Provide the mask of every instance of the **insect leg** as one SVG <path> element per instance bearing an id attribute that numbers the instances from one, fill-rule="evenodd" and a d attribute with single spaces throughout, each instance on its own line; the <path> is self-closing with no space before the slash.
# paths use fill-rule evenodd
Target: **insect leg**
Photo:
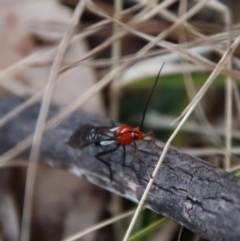
<path id="1" fill-rule="evenodd" d="M 129 166 L 125 164 L 126 156 L 126 146 L 122 145 L 123 149 L 123 160 L 122 165 L 125 167 L 131 168 L 132 170 L 132 166 Z"/>
<path id="2" fill-rule="evenodd" d="M 123 146 L 123 163 L 122 163 L 125 168 L 126 164 L 125 166 L 126 155 L 126 148 L 127 147 Z"/>
<path id="3" fill-rule="evenodd" d="M 149 173 L 150 177 L 152 177 L 152 176 L 149 170 L 148 171 L 148 167 L 144 162 L 137 154 L 137 149 L 138 151 L 137 146 L 135 142 L 133 142 L 134 146 L 134 155 L 140 162 L 141 163 L 145 166 L 148 173 Z"/>
<path id="4" fill-rule="evenodd" d="M 113 179 L 113 175 L 112 171 L 111 166 L 107 161 L 103 160 L 100 156 L 103 156 L 111 153 L 117 150 L 120 146 L 121 145 L 117 145 L 114 149 L 102 152 L 99 153 L 95 155 L 96 158 L 107 166 L 109 170 L 110 174 L 110 179 L 111 183 Z"/>
<path id="5" fill-rule="evenodd" d="M 150 136 L 152 138 L 149 140 L 143 139 L 146 141 L 151 141 L 154 146 L 161 150 L 163 149 L 159 147 L 155 142 L 155 136 L 153 132 L 151 131 L 149 132 L 147 132 L 147 133 L 143 135 L 143 138 Z"/>

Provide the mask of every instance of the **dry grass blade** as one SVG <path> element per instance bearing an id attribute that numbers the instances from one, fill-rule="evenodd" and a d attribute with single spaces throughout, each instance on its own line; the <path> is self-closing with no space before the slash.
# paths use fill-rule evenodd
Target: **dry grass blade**
<path id="1" fill-rule="evenodd" d="M 136 221 L 137 217 L 143 206 L 147 196 L 151 188 L 155 178 L 161 165 L 164 158 L 172 141 L 175 137 L 182 126 L 188 118 L 205 93 L 214 80 L 221 72 L 231 57 L 233 53 L 238 46 L 240 42 L 240 35 L 225 53 L 219 62 L 217 66 L 213 71 L 203 86 L 190 104 L 187 112 L 167 142 L 163 150 L 155 169 L 143 195 L 139 203 L 139 205 L 130 224 L 125 236 L 124 241 L 127 241 L 128 238 Z"/>
<path id="2" fill-rule="evenodd" d="M 181 46 L 180 47 L 174 44 L 172 44 L 164 40 L 160 41 L 162 38 L 167 36 L 171 31 L 167 30 L 162 36 L 158 35 L 157 37 L 153 37 L 149 35 L 136 30 L 129 25 L 123 23 L 111 17 L 101 9 L 96 6 L 92 4 L 89 6 L 93 5 L 93 9 L 98 12 L 98 14 L 104 17 L 106 17 L 120 24 L 125 29 L 139 37 L 140 37 L 150 42 L 143 51 L 148 51 L 154 44 L 152 43 L 154 43 L 158 46 L 162 47 L 166 49 L 170 52 L 176 53 L 176 52 L 182 55 L 190 60 L 196 64 L 204 66 L 207 69 L 212 70 L 216 67 L 215 63 L 205 58 L 186 49 Z M 240 72 L 238 71 L 227 69 L 225 69 L 221 72 L 227 75 L 231 76 L 235 78 L 240 78 Z M 190 14 L 189 16 L 180 19 L 182 20 L 177 24 L 180 24 L 186 18 L 191 16 Z M 186 109 L 185 109 L 181 116 L 185 113 L 186 113 Z M 67 66 L 65 70 L 71 67 L 72 66 Z M 134 56 L 139 57 L 139 53 Z M 173 25 L 176 26 L 172 29 L 179 25 Z M 157 42 L 157 40 L 159 41 L 161 42 Z"/>
<path id="3" fill-rule="evenodd" d="M 225 155 L 225 170 L 228 171 L 230 170 L 231 161 L 229 152 L 230 153 L 231 152 L 232 144 L 232 133 L 233 111 L 232 113 L 233 107 L 233 80 L 231 76 L 227 76 L 225 82 L 226 88 L 225 86 L 226 91 L 225 112 L 225 143 L 227 151 Z M 231 44 L 232 40 L 232 35 L 231 31 L 232 19 L 231 13 L 228 8 L 220 3 L 214 2 L 214 7 L 220 8 L 223 13 L 222 15 L 225 16 L 225 20 L 227 32 L 229 36 L 228 35 L 228 40 L 226 45 L 228 49 L 229 48 Z M 229 69 L 232 69 L 232 63 L 233 59 L 231 56 L 230 60 L 227 65 Z"/>
<path id="4" fill-rule="evenodd" d="M 196 116 L 200 122 L 204 127 L 203 129 L 206 135 L 210 137 L 209 139 L 214 143 L 217 145 L 221 145 L 221 141 L 220 139 L 215 133 L 213 128 L 209 122 L 204 112 L 202 105 L 199 103 L 194 111 L 194 112 Z M 186 68 L 186 71 L 182 71 L 182 75 L 183 73 L 185 87 L 190 101 L 194 98 L 194 94 L 195 96 L 197 91 L 196 91 L 192 77 L 190 70 L 190 64 L 188 59 L 182 58 L 180 55 L 181 61 L 181 65 L 187 64 L 189 66 Z M 179 14 L 180 16 L 184 14 L 186 12 L 187 8 L 187 2 L 185 1 L 181 1 L 181 3 L 179 7 Z M 180 32 L 179 42 L 183 45 L 185 44 L 183 43 L 187 43 L 187 38 L 185 29 Z M 189 28 L 191 32 L 198 32 L 194 30 L 191 26 L 188 26 L 188 30 Z M 187 22 L 183 25 L 186 26 Z M 205 39 L 207 38 L 203 35 Z"/>
<path id="5" fill-rule="evenodd" d="M 87 1 L 80 1 L 75 10 L 70 27 L 69 28 L 59 45 L 59 47 L 54 61 L 51 69 L 49 79 L 44 96 L 39 114 L 33 139 L 32 147 L 29 160 L 29 164 L 27 172 L 26 189 L 24 199 L 23 215 L 22 220 L 21 234 L 20 241 L 28 241 L 30 238 L 30 225 L 31 221 L 32 201 L 36 172 L 36 167 L 40 152 L 40 148 L 42 137 L 44 132 L 44 128 L 51 100 L 55 85 L 53 84 L 57 79 L 60 66 L 69 42 L 74 30 L 77 25 L 81 15 L 83 12 L 86 2 Z"/>
<path id="6" fill-rule="evenodd" d="M 109 219 L 93 226 L 74 235 L 73 235 L 61 241 L 73 241 L 78 239 L 92 232 L 102 228 L 106 226 L 114 223 L 120 220 L 130 216 L 134 214 L 135 210 L 132 210 L 117 216 Z"/>

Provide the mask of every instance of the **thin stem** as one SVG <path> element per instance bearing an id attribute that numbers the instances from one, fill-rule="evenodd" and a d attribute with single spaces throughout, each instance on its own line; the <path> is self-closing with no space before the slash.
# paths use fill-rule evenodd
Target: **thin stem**
<path id="1" fill-rule="evenodd" d="M 45 124 L 47 118 L 48 112 L 52 97 L 53 92 L 55 87 L 55 83 L 57 79 L 60 66 L 69 42 L 81 16 L 85 7 L 86 0 L 82 1 L 79 1 L 72 18 L 72 21 L 70 26 L 59 45 L 57 53 L 55 58 L 50 72 L 49 79 L 43 99 L 39 115 L 37 122 L 36 129 L 33 138 L 32 148 L 30 153 L 29 164 L 27 172 L 26 188 L 25 192 L 22 222 L 21 230 L 21 234 L 20 241 L 28 241 L 30 238 L 30 230 L 32 210 L 32 203 L 34 186 L 35 182 L 36 170 L 37 162 L 39 158 L 41 141 L 44 132 Z"/>

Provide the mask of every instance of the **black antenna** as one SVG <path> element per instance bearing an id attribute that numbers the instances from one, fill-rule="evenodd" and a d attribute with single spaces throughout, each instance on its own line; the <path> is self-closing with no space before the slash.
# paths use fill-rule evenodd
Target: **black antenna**
<path id="1" fill-rule="evenodd" d="M 150 101 L 155 88 L 158 80 L 159 78 L 159 76 L 163 67 L 165 63 L 163 63 L 158 73 L 154 84 L 151 92 L 145 107 L 143 113 L 143 115 L 140 127 L 140 131 L 142 131 L 142 129 L 144 122 L 146 111 Z"/>

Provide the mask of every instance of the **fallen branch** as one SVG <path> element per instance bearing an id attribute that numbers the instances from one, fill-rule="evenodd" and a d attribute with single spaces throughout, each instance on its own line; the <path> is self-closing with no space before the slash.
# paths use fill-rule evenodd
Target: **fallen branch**
<path id="1" fill-rule="evenodd" d="M 162 165 L 153 187 L 147 199 L 146 206 L 157 213 L 167 216 L 199 235 L 209 240 L 228 241 L 240 241 L 240 182 L 238 178 L 195 157 L 186 154 L 174 148 L 170 148 Z M 47 132 L 44 136 L 41 148 L 44 162 L 52 167 L 61 168 L 77 176 L 82 177 L 99 186 L 131 200 L 136 202 L 140 199 L 155 164 L 158 159 L 160 154 L 159 150 L 150 143 L 142 142 L 138 142 L 138 154 L 145 162 L 148 167 L 140 163 L 133 155 L 133 147 L 127 147 L 126 158 L 126 167 L 122 166 L 123 156 L 123 150 L 119 150 L 103 157 L 107 162 L 111 163 L 111 168 L 113 172 L 113 181 L 111 182 L 108 168 L 94 157 L 96 153 L 102 151 L 103 147 L 90 146 L 80 151 L 69 147 L 66 143 L 74 130 L 82 124 L 89 123 L 96 125 L 109 125 L 109 121 L 103 119 L 86 113 L 79 112 L 72 115 L 58 126 L 52 130 Z M 13 147 L 23 139 L 33 132 L 35 127 L 39 109 L 39 105 L 35 105 L 16 118 L 0 130 L 0 151 L 3 153 Z M 0 99 L 0 116 L 3 116 L 23 101 L 23 99 L 12 97 Z M 58 108 L 53 106 L 50 110 L 50 116 L 54 115 L 58 112 Z M 29 149 L 22 153 L 25 156 L 29 154 Z M 161 149 L 164 143 L 160 144 Z"/>

